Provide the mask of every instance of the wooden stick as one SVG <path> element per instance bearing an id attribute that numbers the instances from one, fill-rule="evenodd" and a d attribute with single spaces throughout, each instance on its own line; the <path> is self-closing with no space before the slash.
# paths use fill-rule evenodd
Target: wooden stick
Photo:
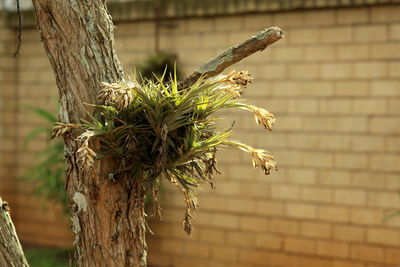
<path id="1" fill-rule="evenodd" d="M 254 53 L 259 51 L 263 51 L 266 47 L 284 37 L 282 30 L 278 27 L 270 27 L 257 33 L 256 35 L 245 41 L 226 50 L 222 53 L 208 62 L 203 65 L 197 70 L 190 75 L 185 77 L 182 81 L 179 82 L 179 87 L 182 89 L 186 88 L 193 84 L 202 76 L 206 78 L 212 77 L 217 75 L 224 71 L 228 67 L 236 63 L 246 57 Z"/>

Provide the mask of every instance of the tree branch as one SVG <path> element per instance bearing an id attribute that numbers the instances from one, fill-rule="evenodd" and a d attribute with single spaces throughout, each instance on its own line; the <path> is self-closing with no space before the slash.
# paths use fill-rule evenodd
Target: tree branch
<path id="1" fill-rule="evenodd" d="M 7 202 L 3 201 L 0 196 L 0 266 L 10 267 L 17 266 L 25 267 L 29 267 L 24 254 L 20 243 L 14 226 L 11 219 Z"/>
<path id="2" fill-rule="evenodd" d="M 283 34 L 282 30 L 278 27 L 270 27 L 259 32 L 254 36 L 247 40 L 226 50 L 222 53 L 208 62 L 201 66 L 200 68 L 190 75 L 185 77 L 179 84 L 180 89 L 186 88 L 193 84 L 202 76 L 206 78 L 215 76 L 219 74 L 223 71 L 228 67 L 236 63 L 246 57 L 254 53 L 259 51 L 263 51 L 266 47 L 282 38 Z"/>

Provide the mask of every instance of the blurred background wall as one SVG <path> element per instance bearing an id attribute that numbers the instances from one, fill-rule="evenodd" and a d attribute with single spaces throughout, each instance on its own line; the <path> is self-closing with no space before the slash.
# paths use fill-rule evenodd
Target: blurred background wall
<path id="1" fill-rule="evenodd" d="M 252 145 L 272 151 L 281 170 L 265 177 L 259 169 L 252 169 L 250 160 L 245 153 L 228 149 L 219 153 L 219 165 L 222 175 L 217 176 L 215 191 L 204 187 L 200 194 L 200 207 L 192 237 L 187 237 L 181 227 L 185 207 L 181 195 L 166 187 L 162 195 L 164 222 L 151 222 L 154 235 L 149 234 L 149 262 L 155 266 L 292 266 L 355 267 L 400 266 L 400 216 L 387 218 L 400 209 L 400 6 L 399 1 L 251 1 L 174 1 L 161 10 L 159 49 L 177 54 L 180 67 L 187 74 L 226 48 L 245 40 L 267 26 L 278 25 L 285 31 L 285 38 L 265 50 L 244 60 L 233 68 L 249 70 L 253 75 L 255 83 L 246 89 L 244 98 L 275 113 L 278 122 L 270 134 L 256 125 L 250 114 L 238 112 L 226 114 L 227 119 L 234 120 L 236 136 Z M 45 148 L 48 142 L 46 135 L 38 139 L 27 148 L 22 147 L 23 137 L 44 121 L 19 105 L 29 104 L 50 109 L 56 113 L 57 90 L 51 67 L 45 54 L 30 10 L 23 12 L 24 25 L 21 50 L 15 58 L 11 56 L 16 48 L 15 14 L 2 12 L 0 23 L 0 193 L 12 208 L 12 215 L 22 242 L 32 245 L 72 246 L 67 217 L 62 215 L 61 206 L 43 202 L 32 193 L 32 185 L 21 177 L 36 161 L 35 153 Z M 109 5 L 116 24 L 116 39 L 118 55 L 127 70 L 155 51 L 155 13 L 150 1 L 135 1 L 131 3 Z"/>

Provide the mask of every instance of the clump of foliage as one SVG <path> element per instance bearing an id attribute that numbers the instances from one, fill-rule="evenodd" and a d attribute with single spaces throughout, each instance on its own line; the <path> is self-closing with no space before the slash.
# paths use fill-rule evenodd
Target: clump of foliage
<path id="1" fill-rule="evenodd" d="M 176 65 L 177 56 L 169 53 L 163 52 L 159 52 L 150 56 L 143 62 L 137 66 L 137 71 L 141 74 L 141 78 L 148 79 L 155 81 L 164 75 L 167 77 L 174 75 L 174 71 L 176 73 L 178 80 L 182 77 L 181 73 L 179 69 Z"/>
<path id="2" fill-rule="evenodd" d="M 167 84 L 162 76 L 155 81 L 149 80 L 140 83 L 133 78 L 115 83 L 102 83 L 103 88 L 99 94 L 99 102 L 93 115 L 89 115 L 90 119 L 79 124 L 70 124 L 58 123 L 53 130 L 54 137 L 78 130 L 81 147 L 77 150 L 78 162 L 83 170 L 92 168 L 96 159 L 111 157 L 118 159 L 119 165 L 109 177 L 113 179 L 130 179 L 144 186 L 155 199 L 157 213 L 160 217 L 160 210 L 157 201 L 157 193 L 162 179 L 166 179 L 183 193 L 187 208 L 183 222 L 184 229 L 189 235 L 192 230 L 192 213 L 198 206 L 194 191 L 203 181 L 213 185 L 213 175 L 216 171 L 216 154 L 218 146 L 234 146 L 250 154 L 254 167 L 260 166 L 266 175 L 277 166 L 272 157 L 264 150 L 255 148 L 230 138 L 232 129 L 218 130 L 217 124 L 218 118 L 213 116 L 216 111 L 228 108 L 244 109 L 253 113 L 257 123 L 270 130 L 275 120 L 274 116 L 266 110 L 246 103 L 240 100 L 243 88 L 251 81 L 249 73 L 232 71 L 231 73 L 207 79 L 201 78 L 188 88 L 179 89 L 176 74 Z"/>
<path id="3" fill-rule="evenodd" d="M 47 147 L 35 155 L 37 160 L 32 168 L 23 176 L 37 182 L 34 191 L 37 195 L 53 201 L 57 203 L 61 203 L 65 212 L 68 212 L 68 202 L 64 182 L 65 163 L 64 156 L 64 145 L 62 140 L 53 140 Z M 23 106 L 32 111 L 44 120 L 49 125 L 41 127 L 38 127 L 32 130 L 24 139 L 24 145 L 28 145 L 32 139 L 42 134 L 49 134 L 52 129 L 52 125 L 59 120 L 49 111 L 40 107 L 28 106 Z"/>
<path id="4" fill-rule="evenodd" d="M 28 262 L 31 267 L 69 267 L 70 255 L 73 252 L 69 249 L 59 248 L 29 248 L 25 250 L 25 254 Z"/>

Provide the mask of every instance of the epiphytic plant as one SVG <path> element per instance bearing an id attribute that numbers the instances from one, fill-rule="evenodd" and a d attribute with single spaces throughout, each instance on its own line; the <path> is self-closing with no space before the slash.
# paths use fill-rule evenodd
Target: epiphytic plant
<path id="1" fill-rule="evenodd" d="M 188 88 L 179 91 L 176 76 L 165 84 L 163 76 L 156 81 L 147 80 L 141 84 L 134 78 L 116 83 L 102 83 L 103 88 L 98 95 L 99 104 L 94 105 L 95 111 L 90 119 L 79 124 L 71 124 L 57 123 L 53 131 L 53 138 L 74 131 L 79 131 L 78 135 L 81 145 L 77 152 L 79 166 L 86 171 L 92 168 L 95 160 L 110 157 L 117 158 L 118 164 L 113 172 L 108 174 L 109 179 L 125 179 L 140 186 L 155 199 L 157 217 L 161 217 L 157 196 L 161 180 L 165 178 L 182 192 L 187 206 L 183 222 L 184 229 L 189 235 L 192 231 L 191 214 L 198 206 L 194 189 L 201 183 L 206 182 L 213 186 L 213 175 L 216 171 L 216 154 L 218 146 L 234 146 L 252 155 L 253 167 L 260 166 L 266 174 L 277 168 L 272 156 L 265 150 L 257 149 L 230 138 L 232 129 L 218 130 L 217 123 L 218 118 L 212 115 L 219 110 L 229 108 L 240 108 L 253 113 L 257 123 L 270 130 L 275 120 L 274 115 L 264 109 L 247 104 L 239 99 L 245 86 L 251 81 L 250 74 L 246 71 L 233 71 L 226 75 L 220 75 L 207 79 L 201 78 Z"/>

